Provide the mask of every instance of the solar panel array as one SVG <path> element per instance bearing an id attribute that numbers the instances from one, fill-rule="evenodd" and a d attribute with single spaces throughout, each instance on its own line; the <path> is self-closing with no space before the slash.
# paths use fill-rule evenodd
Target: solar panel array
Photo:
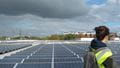
<path id="1" fill-rule="evenodd" d="M 0 60 L 0 68 L 83 68 L 83 66 L 84 62 L 83 57 L 87 51 L 88 50 L 88 46 L 85 44 L 41 44 L 43 45 L 38 45 L 33 47 L 17 53 L 10 56 L 7 56 Z M 110 45 L 109 47 L 112 49 L 115 56 L 114 57 L 119 64 L 120 62 L 120 58 L 119 60 L 120 55 L 119 50 L 120 50 L 120 46 L 117 44 L 113 45 L 115 46 Z"/>
<path id="2" fill-rule="evenodd" d="M 0 54 L 6 53 L 12 51 L 23 48 L 33 45 L 31 44 L 0 44 Z"/>
<path id="3" fill-rule="evenodd" d="M 117 62 L 117 66 L 118 64 L 120 68 L 120 43 L 111 43 L 113 44 L 108 44 L 108 47 L 112 50 L 113 54 L 113 56 L 114 60 Z"/>

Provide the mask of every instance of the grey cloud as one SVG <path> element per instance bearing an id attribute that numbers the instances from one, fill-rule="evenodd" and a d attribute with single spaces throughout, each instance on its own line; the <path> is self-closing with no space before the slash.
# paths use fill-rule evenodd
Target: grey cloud
<path id="1" fill-rule="evenodd" d="M 22 30 L 22 34 L 25 35 L 32 35 L 43 36 L 53 34 L 59 33 L 60 34 L 64 32 L 75 32 L 79 31 L 77 32 L 82 31 L 91 31 L 94 27 L 92 26 L 96 26 L 99 25 L 92 22 L 89 22 L 89 23 L 86 21 L 83 22 L 83 21 L 72 19 L 63 19 L 55 18 L 57 19 L 53 18 L 55 19 L 51 18 L 45 18 L 33 15 L 27 14 L 28 15 L 14 16 L 6 16 L 2 15 L 2 17 L 0 14 L 0 20 L 1 20 L 0 25 L 0 35 L 17 35 L 19 34 L 19 30 Z M 1 19 L 2 18 L 4 18 L 4 20 Z"/>
<path id="2" fill-rule="evenodd" d="M 74 32 L 89 31 L 93 31 L 94 27 L 101 25 L 104 25 L 104 23 L 102 23 L 97 20 L 96 20 L 94 16 L 91 19 L 91 16 L 86 16 L 82 17 L 84 16 L 68 19 L 52 18 L 44 18 L 39 16 L 28 14 L 27 15 L 15 16 L 10 16 L 0 15 L 0 35 L 7 35 L 11 36 L 20 34 L 19 33 L 19 29 L 20 30 L 22 31 L 22 35 L 29 35 L 40 36 L 44 36 L 52 34 L 57 34 L 55 33 L 63 34 L 63 32 Z M 113 29 L 111 28 L 113 31 L 118 31 L 118 28 L 114 27 Z"/>
<path id="3" fill-rule="evenodd" d="M 88 9 L 89 7 L 84 4 L 84 1 L 86 0 L 0 0 L 0 14 L 3 14 L 1 15 L 0 16 L 0 35 L 17 35 L 19 32 L 19 30 L 22 30 L 23 34 L 30 35 L 41 36 L 53 34 L 58 33 L 68 32 L 73 31 L 73 32 L 80 31 L 92 31 L 92 30 L 95 26 L 104 25 L 105 25 L 103 21 L 101 20 L 110 21 L 114 19 L 118 21 L 120 20 L 120 18 L 119 16 L 115 16 L 111 15 L 112 11 L 111 6 L 115 5 L 111 3 L 109 5 L 105 6 L 99 6 L 96 8 L 91 8 L 89 12 Z M 114 31 L 119 31 L 119 29 L 120 27 L 109 27 Z"/>
<path id="4" fill-rule="evenodd" d="M 36 15 L 44 17 L 57 18 L 69 18 L 77 16 L 86 14 L 88 12 L 89 8 L 86 6 L 85 1 L 86 0 L 0 0 L 0 14 L 13 15 L 19 15 L 23 14 L 21 15 L 27 14 L 27 13 Z"/>
<path id="5" fill-rule="evenodd" d="M 116 0 L 108 0 L 108 1 L 105 5 L 99 6 L 96 7 L 98 8 L 94 8 L 90 10 L 93 12 L 89 12 L 90 14 L 95 15 L 101 17 L 101 21 L 103 18 L 103 20 L 112 21 L 119 21 L 120 17 L 119 14 L 120 16 L 120 2 L 118 3 L 116 3 Z M 93 5 L 93 7 L 94 7 L 94 6 Z"/>

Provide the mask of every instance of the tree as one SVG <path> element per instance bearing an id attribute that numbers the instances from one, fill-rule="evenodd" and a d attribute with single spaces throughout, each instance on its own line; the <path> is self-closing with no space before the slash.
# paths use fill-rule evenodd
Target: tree
<path id="1" fill-rule="evenodd" d="M 76 35 L 72 34 L 67 34 L 66 36 L 65 34 L 64 40 L 72 40 L 76 38 Z"/>

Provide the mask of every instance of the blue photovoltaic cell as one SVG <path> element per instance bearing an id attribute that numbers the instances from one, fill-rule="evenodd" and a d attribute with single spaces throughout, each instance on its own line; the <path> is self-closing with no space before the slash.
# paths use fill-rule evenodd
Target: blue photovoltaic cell
<path id="1" fill-rule="evenodd" d="M 54 59 L 54 62 L 81 62 L 82 64 L 82 60 L 79 58 L 66 58 L 64 59 Z"/>
<path id="2" fill-rule="evenodd" d="M 52 56 L 30 56 L 30 58 L 52 58 Z"/>
<path id="3" fill-rule="evenodd" d="M 55 64 L 54 68 L 83 68 L 83 64 L 81 63 L 55 63 Z"/>
<path id="4" fill-rule="evenodd" d="M 46 63 L 44 64 L 20 64 L 16 67 L 19 68 L 51 68 L 51 64 L 50 63 Z"/>
<path id="5" fill-rule="evenodd" d="M 1 58 L 0 63 L 20 63 L 22 59 L 13 59 L 15 58 L 11 59 L 4 59 L 6 58 L 2 59 Z"/>
<path id="6" fill-rule="evenodd" d="M 19 58 L 17 59 L 22 58 L 26 58 L 28 56 L 26 55 L 17 55 L 15 56 L 7 56 L 4 58 Z"/>
<path id="7" fill-rule="evenodd" d="M 25 59 L 24 63 L 37 63 L 46 62 L 50 62 L 51 64 L 51 59 Z"/>
<path id="8" fill-rule="evenodd" d="M 0 64 L 0 68 L 14 68 L 12 67 L 16 64 Z"/>

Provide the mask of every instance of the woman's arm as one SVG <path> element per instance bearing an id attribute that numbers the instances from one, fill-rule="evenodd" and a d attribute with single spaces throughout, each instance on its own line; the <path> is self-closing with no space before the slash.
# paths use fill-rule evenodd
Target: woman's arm
<path id="1" fill-rule="evenodd" d="M 114 68 L 113 65 L 113 60 L 112 56 L 108 58 L 103 64 L 105 67 L 106 68 Z"/>

